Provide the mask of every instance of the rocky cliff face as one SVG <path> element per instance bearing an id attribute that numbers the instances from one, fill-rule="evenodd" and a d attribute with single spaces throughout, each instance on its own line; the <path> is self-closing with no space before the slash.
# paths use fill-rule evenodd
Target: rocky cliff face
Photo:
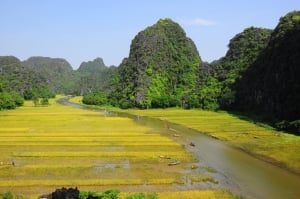
<path id="1" fill-rule="evenodd" d="M 300 22 L 300 12 L 292 12 L 281 18 L 279 23 L 272 33 L 270 40 L 267 46 L 256 61 L 250 66 L 238 84 L 237 97 L 237 105 L 240 110 L 252 111 L 262 113 L 277 120 L 296 120 L 300 118 L 300 107 L 299 103 L 300 99 Z"/>
<path id="2" fill-rule="evenodd" d="M 266 47 L 269 41 L 272 30 L 263 28 L 251 27 L 245 29 L 240 33 L 234 36 L 230 41 L 228 46 L 229 48 L 225 56 L 218 60 L 212 63 L 210 68 L 210 75 L 205 71 L 201 73 L 202 77 L 201 76 L 202 81 L 208 79 L 211 74 L 219 82 L 220 90 L 219 96 L 217 96 L 219 106 L 223 109 L 231 109 L 232 104 L 235 102 L 235 90 L 236 82 L 242 77 L 244 73 L 250 65 L 252 65 L 254 61 L 256 61 L 260 54 Z M 210 82 L 204 81 L 204 84 L 210 84 Z"/>
<path id="3" fill-rule="evenodd" d="M 151 107 L 154 100 L 159 98 L 170 97 L 175 101 L 180 101 L 180 99 L 189 93 L 194 89 L 198 77 L 198 73 L 201 61 L 197 50 L 192 40 L 187 37 L 183 29 L 176 23 L 169 19 L 160 19 L 157 23 L 138 33 L 131 44 L 129 57 L 123 60 L 122 64 L 119 66 L 117 82 L 119 85 L 116 92 L 121 92 L 123 96 L 126 96 L 127 103 L 143 108 L 147 107 Z"/>
<path id="4" fill-rule="evenodd" d="M 69 93 L 71 89 L 74 85 L 74 75 L 73 70 L 70 64 L 64 59 L 59 58 L 37 57 L 31 57 L 22 63 L 22 65 L 26 68 L 36 72 L 37 73 L 46 78 L 46 80 L 50 85 L 52 90 L 56 93 Z"/>
<path id="5" fill-rule="evenodd" d="M 78 68 L 77 72 L 84 74 L 92 74 L 99 73 L 106 69 L 106 67 L 102 58 L 97 58 L 92 61 L 84 62 L 81 63 L 79 68 Z"/>
<path id="6" fill-rule="evenodd" d="M 23 96 L 24 92 L 31 89 L 38 88 L 45 88 L 49 86 L 49 85 L 44 77 L 39 74 L 34 70 L 29 69 L 22 66 L 22 62 L 17 58 L 12 56 L 0 56 L 0 90 L 3 90 L 11 92 L 15 91 L 16 92 Z"/>
<path id="7" fill-rule="evenodd" d="M 110 92 L 110 85 L 112 76 L 115 74 L 116 68 L 115 66 L 111 66 L 109 67 L 105 66 L 104 62 L 102 58 L 97 58 L 92 61 L 84 62 L 82 62 L 80 66 L 76 72 L 76 75 L 77 79 L 75 88 L 76 94 L 81 95 L 83 95 L 92 92 L 101 92 L 106 93 Z"/>

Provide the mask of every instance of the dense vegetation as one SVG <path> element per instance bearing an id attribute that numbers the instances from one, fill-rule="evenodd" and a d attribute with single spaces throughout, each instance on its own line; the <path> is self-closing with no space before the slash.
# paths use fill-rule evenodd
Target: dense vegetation
<path id="1" fill-rule="evenodd" d="M 275 30 L 251 27 L 246 29 L 241 33 L 237 34 L 234 38 L 230 40 L 228 53 L 224 57 L 210 64 L 206 64 L 201 70 L 201 88 L 207 91 L 205 97 L 209 99 L 208 103 L 209 107 L 203 106 L 206 109 L 214 109 L 218 108 L 241 112 L 251 116 L 252 115 L 277 126 L 280 129 L 285 129 L 300 135 L 300 108 L 299 104 L 300 96 L 300 82 L 298 77 L 300 74 L 300 44 L 300 12 L 292 12 L 281 18 Z"/>
<path id="2" fill-rule="evenodd" d="M 55 97 L 55 94 L 60 93 L 82 95 L 87 93 L 102 92 L 107 93 L 110 89 L 110 81 L 111 77 L 115 72 L 117 68 L 113 66 L 109 67 L 105 66 L 102 59 L 98 58 L 93 61 L 83 62 L 77 71 L 74 71 L 68 62 L 64 59 L 43 57 L 32 57 L 22 62 L 18 58 L 11 56 L 0 56 L 0 109 L 12 109 L 22 105 L 24 100 L 33 100 L 36 105 L 45 105 L 49 98 Z"/>
<path id="3" fill-rule="evenodd" d="M 106 190 L 108 191 L 101 192 L 85 191 L 81 191 L 79 195 L 79 199 L 87 199 L 91 198 L 98 199 L 118 199 L 122 198 L 118 195 L 120 195 L 120 191 L 118 190 Z M 158 199 L 158 194 L 154 193 L 148 193 L 138 192 L 140 193 L 135 193 L 129 194 L 123 199 Z"/>
<path id="4" fill-rule="evenodd" d="M 181 106 L 186 104 L 188 99 L 194 92 L 197 80 L 199 68 L 201 61 L 197 50 L 192 40 L 186 37 L 184 30 L 176 23 L 169 19 L 160 19 L 156 24 L 140 32 L 132 41 L 130 51 L 129 57 L 124 59 L 118 69 L 118 74 L 114 77 L 113 82 L 114 89 L 110 96 L 110 102 L 114 105 L 124 108 L 133 107 L 145 108 L 156 107 L 162 107 Z"/>
<path id="5" fill-rule="evenodd" d="M 244 31 L 238 34 L 231 39 L 228 46 L 229 48 L 225 56 L 218 60 L 210 64 L 212 65 L 207 67 L 211 70 L 207 72 L 207 69 L 202 69 L 201 77 L 200 78 L 202 82 L 201 87 L 210 90 L 216 90 L 216 92 L 210 92 L 206 94 L 206 98 L 211 99 L 210 104 L 215 103 L 215 104 L 212 108 L 208 107 L 208 109 L 218 108 L 225 109 L 232 109 L 232 105 L 235 101 L 236 83 L 244 74 L 245 70 L 255 61 L 261 52 L 266 46 L 269 40 L 272 31 L 268 29 L 251 27 L 244 30 Z"/>
<path id="6" fill-rule="evenodd" d="M 31 70 L 24 67 L 20 61 L 20 60 L 15 57 L 11 56 L 2 56 L 0 59 L 0 109 L 13 109 L 17 107 L 23 105 L 24 99 L 43 98 L 50 98 L 55 96 L 49 89 L 49 85 L 46 80 L 46 79 L 41 76 L 34 71 Z"/>
<path id="7" fill-rule="evenodd" d="M 273 32 L 267 46 L 255 61 L 247 70 L 238 83 L 237 81 L 236 98 L 235 107 L 240 111 L 262 115 L 270 121 L 277 122 L 277 127 L 295 132 L 296 134 L 300 135 L 300 79 L 300 12 L 292 12 L 281 18 L 279 23 Z"/>
<path id="8" fill-rule="evenodd" d="M 92 61 L 84 62 L 80 65 L 80 66 L 76 72 L 77 81 L 76 83 L 75 90 L 75 94 L 81 95 L 95 92 L 97 93 L 101 92 L 105 93 L 109 93 L 111 89 L 110 84 L 112 76 L 116 73 L 117 68 L 114 66 L 107 67 L 104 63 L 102 59 L 103 58 L 97 58 Z"/>
<path id="9" fill-rule="evenodd" d="M 75 78 L 73 72 L 73 70 L 71 66 L 66 60 L 58 58 L 38 57 L 32 57 L 22 63 L 24 67 L 36 72 L 37 73 L 41 76 L 45 78 L 50 87 L 51 91 L 55 93 L 71 93 L 75 83 Z"/>
<path id="10" fill-rule="evenodd" d="M 98 92 L 99 93 L 92 92 L 91 93 L 87 93 L 87 94 L 83 96 L 82 102 L 85 104 L 92 105 L 106 105 L 107 103 L 107 97 L 104 93 Z"/>

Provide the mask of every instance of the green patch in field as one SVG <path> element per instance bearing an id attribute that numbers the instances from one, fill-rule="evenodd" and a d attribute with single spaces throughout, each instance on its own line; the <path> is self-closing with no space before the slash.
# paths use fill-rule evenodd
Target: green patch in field
<path id="1" fill-rule="evenodd" d="M 215 168 L 208 166 L 209 167 L 204 167 L 208 172 L 213 173 L 217 173 L 217 170 Z"/>
<path id="2" fill-rule="evenodd" d="M 203 175 L 198 174 L 200 175 L 192 176 L 191 179 L 191 183 L 196 183 L 207 182 L 215 184 L 218 184 L 218 181 L 216 180 L 212 176 L 201 174 Z"/>

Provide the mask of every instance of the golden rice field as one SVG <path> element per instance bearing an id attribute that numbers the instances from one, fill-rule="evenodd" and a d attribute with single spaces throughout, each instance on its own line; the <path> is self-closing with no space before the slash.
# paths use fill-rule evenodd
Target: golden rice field
<path id="1" fill-rule="evenodd" d="M 226 141 L 231 144 L 255 156 L 300 174 L 300 137 L 298 136 L 276 131 L 268 127 L 241 119 L 237 116 L 224 112 L 213 112 L 194 109 L 195 110 L 169 109 L 153 109 L 149 110 L 125 110 L 132 114 L 156 118 L 185 126 L 199 131 L 214 137 L 218 139 Z"/>
<path id="2" fill-rule="evenodd" d="M 204 190 L 200 191 L 196 190 L 191 190 L 193 191 L 172 192 L 164 192 L 158 193 L 159 198 L 166 199 L 216 199 L 214 198 L 221 199 L 232 199 L 234 196 L 228 192 L 227 191 L 217 190 Z"/>
<path id="3" fill-rule="evenodd" d="M 14 110 L 0 111 L 0 193 L 8 191 L 19 194 L 32 195 L 43 194 L 60 187 L 74 187 L 97 190 L 102 190 L 102 187 L 152 185 L 161 185 L 184 184 L 183 179 L 190 165 L 194 163 L 195 159 L 183 146 L 167 137 L 162 136 L 149 127 L 136 124 L 133 119 L 118 117 L 106 117 L 103 113 L 89 110 L 82 110 L 61 105 L 52 100 L 49 107 L 34 107 L 33 102 L 26 102 L 24 106 Z M 186 196 L 181 198 L 191 198 L 187 195 L 207 194 L 207 198 L 216 198 L 220 191 L 200 192 L 199 193 L 185 192 Z M 182 164 L 172 167 L 168 166 L 169 161 L 179 160 Z M 160 158 L 159 156 L 171 157 L 171 159 Z M 227 196 L 232 196 L 227 192 L 221 192 Z M 172 195 L 167 193 L 160 194 Z"/>
<path id="4" fill-rule="evenodd" d="M 161 109 L 139 110 L 135 109 L 123 110 L 113 108 L 113 110 L 127 112 L 135 115 L 146 116 L 156 118 L 185 126 L 189 128 L 194 129 L 229 143 L 259 158 L 290 170 L 296 173 L 300 174 L 300 136 L 296 136 L 294 135 L 276 131 L 269 127 L 261 124 L 258 124 L 244 120 L 235 115 L 225 112 L 218 112 L 206 111 L 197 109 L 187 110 L 173 108 L 169 109 Z M 75 103 L 81 103 L 81 97 L 76 97 L 70 100 Z"/>
<path id="5" fill-rule="evenodd" d="M 173 192 L 168 191 L 162 192 L 158 192 L 158 197 L 161 199 L 231 199 L 235 197 L 230 193 L 228 191 L 218 190 L 200 190 L 202 191 L 196 190 L 191 190 L 189 191 L 171 191 Z M 121 193 L 121 198 L 125 198 L 126 196 L 130 194 L 131 193 Z"/>

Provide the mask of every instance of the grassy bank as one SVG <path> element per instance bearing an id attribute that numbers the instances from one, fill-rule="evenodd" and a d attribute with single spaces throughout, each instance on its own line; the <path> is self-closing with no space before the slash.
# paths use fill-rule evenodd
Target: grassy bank
<path id="1" fill-rule="evenodd" d="M 113 110 L 127 112 L 135 115 L 146 116 L 156 118 L 188 127 L 209 135 L 221 140 L 225 141 L 259 158 L 285 168 L 294 172 L 300 174 L 300 155 L 299 151 L 300 147 L 300 137 L 285 133 L 276 131 L 267 126 L 261 124 L 257 124 L 240 118 L 239 116 L 224 112 L 215 112 L 192 109 L 194 110 L 172 109 L 161 109 L 139 110 L 133 109 L 125 110 L 121 110 L 113 108 Z M 80 96 L 72 99 L 73 102 L 80 103 Z"/>

